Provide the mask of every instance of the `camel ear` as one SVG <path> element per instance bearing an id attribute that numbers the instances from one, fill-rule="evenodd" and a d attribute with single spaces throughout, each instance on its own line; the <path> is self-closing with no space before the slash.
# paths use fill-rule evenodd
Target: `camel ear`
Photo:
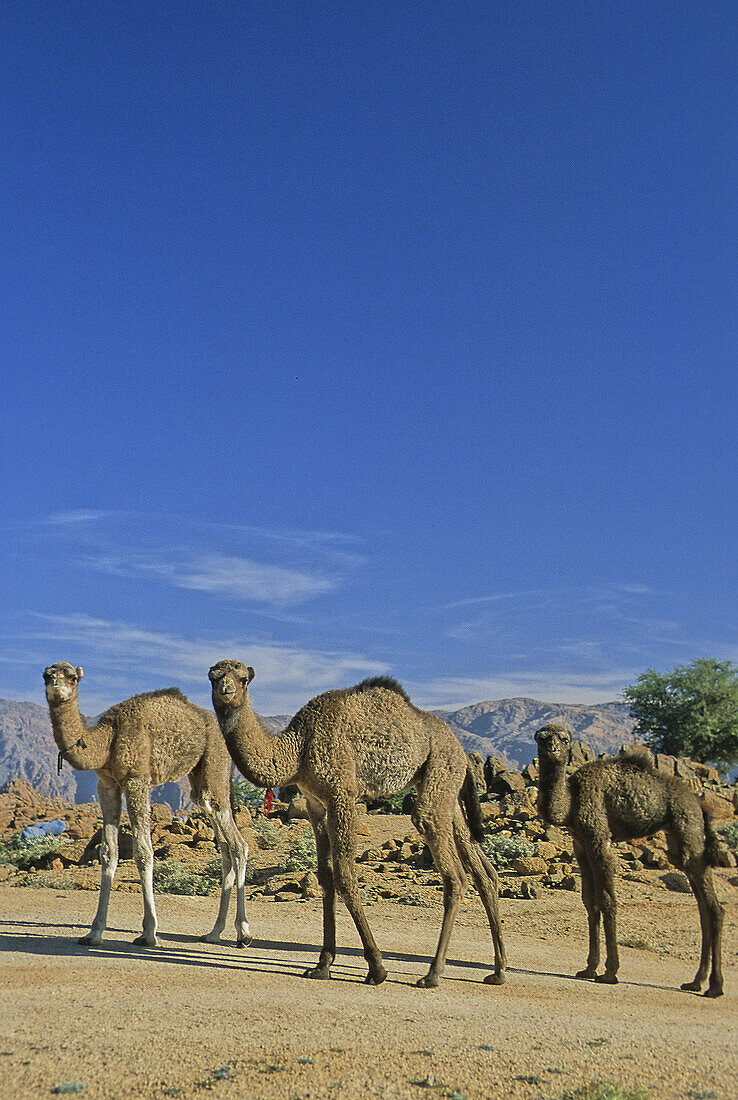
<path id="1" fill-rule="evenodd" d="M 78 678 L 79 679 L 83 678 L 84 672 L 83 674 L 83 670 L 81 667 L 77 667 L 75 671 Z"/>
<path id="2" fill-rule="evenodd" d="M 255 675 L 255 671 L 254 671 L 253 667 L 249 666 L 247 667 L 248 679 L 249 684 L 253 679 Z"/>

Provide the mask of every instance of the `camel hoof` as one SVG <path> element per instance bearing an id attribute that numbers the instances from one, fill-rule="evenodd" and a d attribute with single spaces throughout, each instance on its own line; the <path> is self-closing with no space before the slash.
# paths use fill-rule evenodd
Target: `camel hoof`
<path id="1" fill-rule="evenodd" d="M 714 999 L 719 997 L 723 995 L 723 989 L 721 985 L 720 987 L 708 988 L 703 995 L 705 997 Z"/>
<path id="2" fill-rule="evenodd" d="M 330 980 L 331 977 L 330 972 L 327 968 L 316 967 L 314 968 L 309 968 L 303 972 L 302 977 L 306 978 L 322 980 Z"/>
<path id="3" fill-rule="evenodd" d="M 383 983 L 387 977 L 387 972 L 383 967 L 379 970 L 374 972 L 370 972 L 364 980 L 364 984 L 375 986 L 377 986 Z"/>
<path id="4" fill-rule="evenodd" d="M 76 941 L 79 945 L 90 946 L 101 946 L 103 941 L 101 934 L 91 932 L 80 938 Z"/>
<path id="5" fill-rule="evenodd" d="M 680 987 L 683 991 L 697 992 L 697 993 L 701 992 L 702 983 L 694 979 L 693 981 L 682 983 Z"/>
<path id="6" fill-rule="evenodd" d="M 612 984 L 610 985 L 618 984 L 618 979 L 616 975 L 604 973 L 604 974 L 595 976 L 595 982 L 599 984 Z"/>
<path id="7" fill-rule="evenodd" d="M 253 936 L 250 935 L 237 939 L 236 944 L 236 948 L 244 948 L 250 946 L 253 941 Z"/>
<path id="8" fill-rule="evenodd" d="M 158 947 L 158 942 L 156 936 L 150 936 L 143 934 L 133 940 L 133 944 L 136 946 L 153 948 Z"/>
<path id="9" fill-rule="evenodd" d="M 505 974 L 502 972 L 498 973 L 496 972 L 486 975 L 483 981 L 484 984 L 497 985 L 497 986 L 505 984 Z"/>
<path id="10" fill-rule="evenodd" d="M 439 984 L 439 980 L 438 976 L 432 973 L 430 973 L 416 981 L 416 986 L 420 988 L 437 988 Z"/>
<path id="11" fill-rule="evenodd" d="M 574 975 L 576 979 L 587 980 L 597 980 L 597 973 L 595 969 L 590 968 L 586 968 L 578 972 Z"/>
<path id="12" fill-rule="evenodd" d="M 211 932 L 199 938 L 199 942 L 208 943 L 219 943 L 221 939 L 220 933 Z"/>

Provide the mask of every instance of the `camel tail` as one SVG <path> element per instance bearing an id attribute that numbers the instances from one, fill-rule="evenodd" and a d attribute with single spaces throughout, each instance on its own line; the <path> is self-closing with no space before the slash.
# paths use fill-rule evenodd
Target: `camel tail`
<path id="1" fill-rule="evenodd" d="M 714 827 L 712 813 L 705 804 L 701 804 L 703 818 L 705 837 L 705 856 L 708 864 L 713 867 L 719 866 L 718 858 L 719 846 L 719 839 Z"/>
<path id="2" fill-rule="evenodd" d="M 479 797 L 470 766 L 467 766 L 466 776 L 459 794 L 459 800 L 464 810 L 468 825 L 472 836 L 477 842 L 481 843 L 484 837 L 482 812 Z"/>

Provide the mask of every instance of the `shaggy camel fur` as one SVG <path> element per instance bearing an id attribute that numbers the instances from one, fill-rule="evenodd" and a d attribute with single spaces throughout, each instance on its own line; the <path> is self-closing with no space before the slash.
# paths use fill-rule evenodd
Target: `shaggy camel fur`
<path id="1" fill-rule="evenodd" d="M 217 943 L 225 926 L 233 884 L 237 890 L 236 934 L 239 948 L 251 942 L 245 911 L 244 886 L 248 848 L 233 819 L 230 795 L 231 762 L 217 724 L 210 713 L 194 705 L 176 688 L 135 696 L 106 710 L 94 727 L 89 728 L 78 711 L 78 685 L 84 670 L 60 661 L 46 668 L 43 675 L 55 742 L 62 758 L 77 770 L 94 770 L 98 776 L 98 794 L 103 820 L 103 839 L 100 855 L 102 868 L 99 904 L 89 933 L 78 942 L 99 946 L 107 924 L 109 898 L 118 861 L 118 833 L 124 792 L 133 835 L 134 855 L 141 881 L 144 900 L 143 934 L 134 941 L 137 945 L 156 947 L 157 920 L 153 892 L 153 850 L 150 831 L 150 788 L 188 775 L 194 801 L 209 815 L 222 856 L 222 884 L 220 906 L 215 926 L 204 940 Z"/>
<path id="2" fill-rule="evenodd" d="M 699 993 L 713 961 L 706 997 L 719 997 L 723 992 L 721 945 L 724 911 L 715 894 L 710 868 L 715 862 L 717 839 L 708 815 L 692 791 L 678 779 L 657 773 L 645 749 L 617 758 L 606 758 L 584 764 L 567 779 L 567 768 L 571 755 L 571 732 L 563 726 L 552 722 L 535 733 L 539 759 L 539 791 L 537 804 L 540 815 L 548 823 L 569 828 L 582 877 L 582 899 L 588 914 L 589 950 L 586 967 L 575 976 L 615 985 L 619 963 L 616 928 L 615 862 L 611 847 L 613 842 L 650 836 L 663 829 L 667 836 L 669 860 L 686 873 L 698 904 L 702 937 L 701 960 L 694 980 L 683 984 L 680 988 Z M 604 975 L 596 974 L 600 959 L 600 916 L 605 927 L 606 961 Z"/>
<path id="3" fill-rule="evenodd" d="M 436 953 L 429 970 L 417 983 L 421 987 L 437 987 L 445 962 L 451 933 L 470 873 L 487 912 L 494 946 L 495 970 L 484 981 L 499 985 L 504 981 L 505 955 L 499 924 L 497 874 L 473 838 L 462 811 L 463 802 L 476 841 L 481 837 L 481 812 L 464 751 L 446 723 L 414 706 L 396 681 L 382 677 L 366 680 L 354 687 L 326 692 L 309 701 L 292 719 L 283 733 L 273 739 L 264 733 L 251 708 L 247 689 L 255 671 L 238 661 L 223 660 L 210 669 L 213 702 L 228 749 L 241 772 L 256 786 L 269 787 L 297 784 L 305 796 L 316 840 L 318 877 L 323 891 L 323 943 L 317 967 L 308 969 L 303 976 L 328 980 L 335 955 L 335 894 L 338 889 L 361 936 L 368 968 L 366 983 L 377 985 L 387 976 L 360 899 L 356 871 L 356 799 L 391 795 L 415 784 L 418 802 L 411 818 L 428 845 L 443 882 L 444 916 Z"/>

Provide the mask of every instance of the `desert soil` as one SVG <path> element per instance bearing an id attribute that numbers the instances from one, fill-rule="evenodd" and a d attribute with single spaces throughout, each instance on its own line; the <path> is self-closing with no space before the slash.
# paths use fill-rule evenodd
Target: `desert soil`
<path id="1" fill-rule="evenodd" d="M 365 965 L 353 925 L 345 909 L 339 909 L 339 954 L 330 983 L 304 980 L 300 973 L 317 959 L 321 936 L 320 902 L 251 899 L 248 914 L 255 942 L 246 950 L 236 950 L 232 937 L 212 946 L 196 938 L 213 925 L 216 898 L 159 896 L 160 949 L 143 950 L 130 942 L 140 929 L 141 899 L 138 893 L 117 891 L 111 899 L 111 925 L 103 948 L 81 947 L 75 940 L 88 929 L 96 899 L 91 891 L 0 887 L 0 938 L 4 959 L 0 1021 L 0 1096 L 22 1100 L 47 1096 L 64 1085 L 81 1085 L 83 1099 L 190 1097 L 328 1098 L 557 1098 L 594 1080 L 645 1090 L 649 1097 L 738 1098 L 738 887 L 734 871 L 716 872 L 718 891 L 727 908 L 725 934 L 726 996 L 715 1001 L 679 991 L 679 984 L 693 976 L 698 956 L 698 922 L 695 899 L 641 882 L 620 881 L 620 937 L 638 946 L 622 947 L 620 984 L 611 988 L 573 979 L 586 950 L 584 911 L 576 893 L 546 890 L 536 901 L 501 899 L 509 969 L 504 987 L 483 985 L 492 957 L 490 937 L 478 897 L 468 896 L 454 931 L 446 976 L 437 991 L 414 987 L 436 945 L 441 902 L 425 907 L 382 899 L 368 908 L 370 922 L 385 955 L 389 978 L 380 988 L 364 986 Z"/>

